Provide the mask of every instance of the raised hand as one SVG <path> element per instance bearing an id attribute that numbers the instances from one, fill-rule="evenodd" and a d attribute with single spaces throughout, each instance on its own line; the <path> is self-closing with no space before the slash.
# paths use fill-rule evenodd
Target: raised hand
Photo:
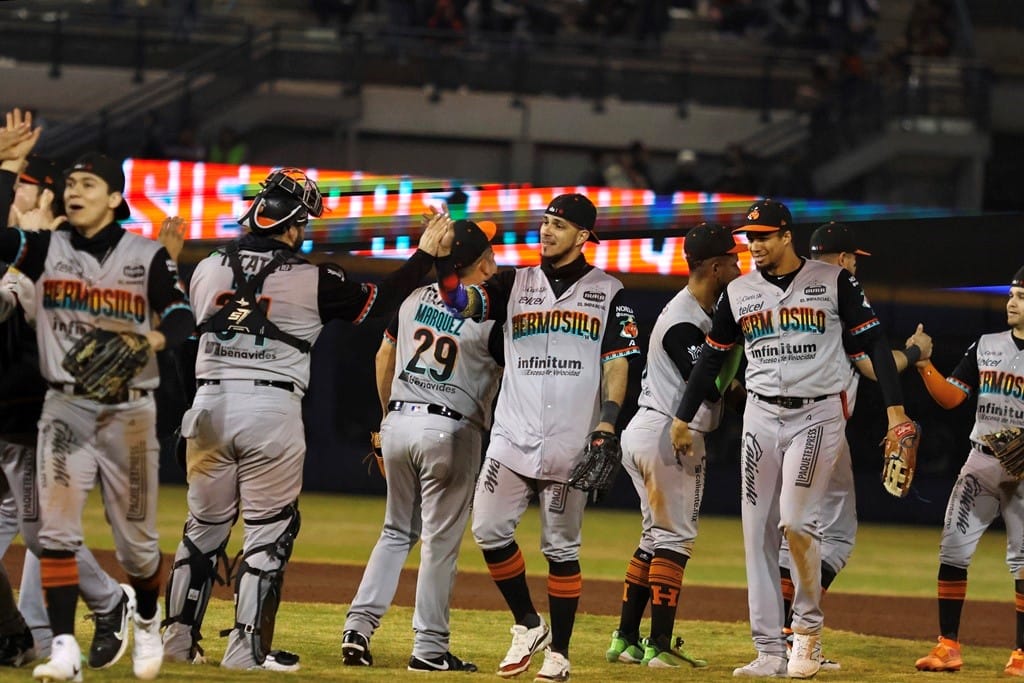
<path id="1" fill-rule="evenodd" d="M 167 250 L 172 259 L 177 262 L 184 245 L 185 220 L 177 216 L 166 217 L 162 223 L 158 236 L 158 240 Z"/>
<path id="2" fill-rule="evenodd" d="M 906 346 L 917 345 L 921 351 L 920 363 L 929 359 L 932 354 L 933 348 L 933 341 L 929 334 L 924 332 L 923 324 L 919 323 L 914 333 L 907 339 Z"/>
<path id="3" fill-rule="evenodd" d="M 25 160 L 39 139 L 41 132 L 41 128 L 32 126 L 32 112 L 22 112 L 18 107 L 6 113 L 6 120 L 5 133 L 13 142 L 9 143 L 0 158 L 7 161 L 17 160 L 21 161 Z"/>
<path id="4" fill-rule="evenodd" d="M 425 228 L 419 240 L 418 248 L 436 257 L 441 257 L 449 255 L 454 234 L 451 228 L 452 220 L 447 213 L 435 211 L 425 223 Z"/>

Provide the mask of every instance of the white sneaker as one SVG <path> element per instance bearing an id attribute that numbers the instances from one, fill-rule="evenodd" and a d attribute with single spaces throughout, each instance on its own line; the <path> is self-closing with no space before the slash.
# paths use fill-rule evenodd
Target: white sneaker
<path id="1" fill-rule="evenodd" d="M 733 676 L 738 677 L 787 677 L 787 661 L 785 657 L 780 655 L 773 655 L 759 652 L 757 658 L 748 664 L 733 671 Z"/>
<path id="2" fill-rule="evenodd" d="M 545 649 L 543 665 L 534 680 L 537 683 L 544 683 L 552 681 L 560 682 L 568 680 L 570 675 L 570 665 L 568 659 L 560 653 L 552 651 L 549 647 Z"/>
<path id="3" fill-rule="evenodd" d="M 540 623 L 537 627 L 531 628 L 518 624 L 511 626 L 512 643 L 505 657 L 500 663 L 497 675 L 504 677 L 512 677 L 528 669 L 533 655 L 549 645 L 551 641 L 550 629 L 541 617 Z"/>
<path id="4" fill-rule="evenodd" d="M 263 664 L 250 667 L 250 670 L 263 670 L 279 672 L 294 672 L 300 670 L 300 658 L 297 654 L 282 650 L 275 650 L 268 653 L 265 658 Z"/>
<path id="5" fill-rule="evenodd" d="M 788 664 L 787 671 L 790 678 L 810 678 L 817 674 L 820 669 L 821 644 L 820 639 L 820 634 L 803 634 L 795 633 L 793 647 Z"/>
<path id="6" fill-rule="evenodd" d="M 78 644 L 73 635 L 69 634 L 64 634 L 53 637 L 50 656 L 48 661 L 35 667 L 33 671 L 33 678 L 43 682 L 72 681 L 78 683 L 82 682 L 81 665 L 81 652 Z"/>
<path id="7" fill-rule="evenodd" d="M 163 660 L 163 644 L 160 629 L 160 623 L 162 619 L 162 608 L 158 602 L 156 613 L 151 619 L 145 620 L 136 613 L 133 620 L 134 629 L 134 639 L 132 656 L 134 673 L 137 678 L 145 680 L 155 679 L 160 670 Z"/>

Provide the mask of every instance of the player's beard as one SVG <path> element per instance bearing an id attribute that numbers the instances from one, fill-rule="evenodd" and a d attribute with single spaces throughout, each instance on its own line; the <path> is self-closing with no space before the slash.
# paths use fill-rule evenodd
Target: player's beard
<path id="1" fill-rule="evenodd" d="M 574 247 L 570 245 L 557 254 L 546 256 L 542 254 L 541 259 L 541 263 L 550 267 L 561 267 L 556 265 L 568 256 Z M 561 263 L 562 267 L 568 263 Z"/>

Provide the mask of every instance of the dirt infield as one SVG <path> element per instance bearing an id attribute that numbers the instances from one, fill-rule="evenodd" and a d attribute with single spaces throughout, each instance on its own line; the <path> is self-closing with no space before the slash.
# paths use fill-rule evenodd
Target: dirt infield
<path id="1" fill-rule="evenodd" d="M 824 600 L 828 627 L 866 634 L 931 641 L 937 633 L 937 609 L 934 599 L 892 597 L 831 593 Z M 346 604 L 354 594 L 362 575 L 362 566 L 293 562 L 288 566 L 284 600 Z M 684 585 L 680 605 L 680 615 L 684 620 L 747 621 L 746 591 L 742 589 Z M 1013 646 L 1014 603 L 969 601 L 965 605 L 961 641 L 976 645 Z M 460 573 L 457 578 L 452 606 L 456 608 L 506 610 L 504 602 L 488 575 L 473 573 Z M 615 581 L 586 580 L 584 576 L 584 588 L 580 609 L 584 612 L 606 615 L 618 615 L 621 601 L 622 583 Z M 404 571 L 395 600 L 397 605 L 412 606 L 415 594 L 415 572 Z M 12 546 L 4 560 L 16 587 L 19 581 L 24 547 Z M 115 577 L 124 577 L 111 551 L 95 551 L 102 566 Z M 539 608 L 543 610 L 546 576 L 530 576 L 530 587 Z M 228 587 L 216 586 L 214 596 L 231 600 L 231 591 Z M 163 567 L 169 567 L 172 558 L 167 556 Z"/>

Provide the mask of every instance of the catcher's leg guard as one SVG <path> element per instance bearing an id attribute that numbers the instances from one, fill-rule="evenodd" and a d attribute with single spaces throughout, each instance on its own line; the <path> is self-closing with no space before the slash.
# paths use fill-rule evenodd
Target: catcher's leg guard
<path id="1" fill-rule="evenodd" d="M 193 661 L 204 654 L 199 642 L 202 638 L 200 631 L 211 594 L 214 581 L 222 585 L 229 581 L 226 549 L 233 520 L 217 524 L 209 524 L 190 517 L 185 526 L 182 540 L 176 552 L 166 589 L 166 617 L 162 625 L 167 627 L 164 632 L 165 658 L 169 661 Z M 204 551 L 199 545 L 207 547 L 214 543 L 218 544 L 211 551 Z M 218 562 L 224 567 L 224 575 L 218 574 Z"/>
<path id="2" fill-rule="evenodd" d="M 245 519 L 246 538 L 236 575 L 235 594 L 236 611 L 234 628 L 225 631 L 221 634 L 231 636 L 221 665 L 228 668 L 247 669 L 256 666 L 262 666 L 271 652 L 277 611 L 279 607 L 285 569 L 301 524 L 297 503 L 293 503 L 274 516 L 257 520 Z"/>

